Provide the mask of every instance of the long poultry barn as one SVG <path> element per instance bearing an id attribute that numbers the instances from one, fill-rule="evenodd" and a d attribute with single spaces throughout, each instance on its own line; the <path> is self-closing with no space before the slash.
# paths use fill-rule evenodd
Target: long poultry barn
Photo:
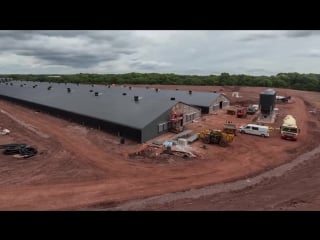
<path id="1" fill-rule="evenodd" d="M 163 90 L 151 88 L 140 88 L 128 86 L 96 85 L 79 84 L 20 81 L 0 81 L 0 97 L 4 99 L 72 121 L 85 125 L 94 127 L 122 137 L 131 139 L 142 143 L 158 136 L 169 130 L 172 125 L 172 112 L 181 117 L 180 126 L 186 125 L 202 115 L 200 113 L 209 113 L 229 105 L 229 101 L 222 95 L 218 93 L 174 90 Z"/>

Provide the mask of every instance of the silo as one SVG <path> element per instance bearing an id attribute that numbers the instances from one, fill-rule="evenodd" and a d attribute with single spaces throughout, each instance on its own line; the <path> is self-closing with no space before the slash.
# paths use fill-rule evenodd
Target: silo
<path id="1" fill-rule="evenodd" d="M 276 98 L 276 91 L 272 89 L 268 89 L 261 93 L 260 94 L 260 109 L 262 114 L 266 114 L 269 115 L 273 110 L 275 106 Z"/>

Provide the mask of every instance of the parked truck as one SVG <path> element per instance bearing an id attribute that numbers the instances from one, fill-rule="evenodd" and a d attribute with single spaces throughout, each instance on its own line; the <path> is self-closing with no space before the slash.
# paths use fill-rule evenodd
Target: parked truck
<path id="1" fill-rule="evenodd" d="M 299 133 L 300 133 L 300 130 L 297 125 L 296 120 L 292 115 L 287 115 L 283 120 L 283 122 L 281 126 L 280 125 L 281 138 L 284 139 L 288 139 L 296 141 Z"/>
<path id="2" fill-rule="evenodd" d="M 253 115 L 257 112 L 258 108 L 254 105 L 250 105 L 247 110 L 247 114 L 252 115 Z"/>
<path id="3" fill-rule="evenodd" d="M 241 107 L 237 109 L 237 117 L 240 118 L 245 118 L 247 115 L 247 107 Z"/>

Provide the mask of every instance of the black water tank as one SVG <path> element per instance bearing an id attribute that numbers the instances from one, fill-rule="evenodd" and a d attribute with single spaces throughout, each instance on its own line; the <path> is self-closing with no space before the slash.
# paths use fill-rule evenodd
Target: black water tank
<path id="1" fill-rule="evenodd" d="M 98 96 L 99 94 L 99 92 L 95 92 L 95 96 Z"/>
<path id="2" fill-rule="evenodd" d="M 264 114 L 270 114 L 273 110 L 275 106 L 276 98 L 276 91 L 272 89 L 268 89 L 261 93 L 260 94 L 260 103 L 261 113 Z"/>
<path id="3" fill-rule="evenodd" d="M 139 101 L 139 96 L 134 96 L 134 101 Z"/>

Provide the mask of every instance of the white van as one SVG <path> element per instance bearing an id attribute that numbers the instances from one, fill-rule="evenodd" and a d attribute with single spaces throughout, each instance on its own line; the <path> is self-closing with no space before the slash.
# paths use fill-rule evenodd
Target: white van
<path id="1" fill-rule="evenodd" d="M 269 137 L 269 128 L 268 126 L 264 126 L 253 124 L 246 124 L 248 125 L 244 125 L 239 128 L 240 133 L 245 133 L 249 134 L 256 135 L 264 137 Z"/>

